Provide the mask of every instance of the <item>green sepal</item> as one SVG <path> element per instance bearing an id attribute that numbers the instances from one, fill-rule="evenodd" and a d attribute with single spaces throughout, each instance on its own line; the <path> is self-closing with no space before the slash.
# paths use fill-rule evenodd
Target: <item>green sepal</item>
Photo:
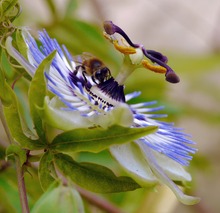
<path id="1" fill-rule="evenodd" d="M 24 33 L 22 32 L 26 30 L 24 29 L 18 29 L 16 30 L 15 39 L 16 43 L 16 47 L 19 53 L 19 54 L 26 59 L 28 58 L 27 53 L 28 55 L 28 48 L 26 43 L 25 42 L 22 34 Z M 17 72 L 29 81 L 33 80 L 32 79 L 32 77 L 29 72 L 26 71 L 24 67 L 23 69 L 16 69 Z M 15 58 L 11 58 L 12 61 L 12 59 L 16 61 L 17 64 L 18 62 Z"/>
<path id="2" fill-rule="evenodd" d="M 51 175 L 55 174 L 54 170 L 55 172 L 54 166 L 52 161 L 53 159 L 53 154 L 51 152 L 47 151 L 42 157 L 40 160 L 39 168 L 38 173 L 41 186 L 44 191 L 46 191 L 51 184 L 55 181 L 55 178 Z"/>
<path id="3" fill-rule="evenodd" d="M 42 108 L 44 103 L 44 97 L 46 96 L 46 92 L 47 92 L 45 79 L 44 74 L 49 68 L 50 65 L 56 53 L 56 51 L 54 51 L 46 57 L 41 63 L 38 67 L 32 80 L 30 86 L 28 95 L 29 99 L 30 110 L 34 125 L 37 133 L 43 143 L 46 143 L 45 131 L 43 122 L 39 113 L 39 108 Z"/>
<path id="4" fill-rule="evenodd" d="M 27 157 L 26 150 L 22 149 L 21 146 L 15 144 L 11 144 L 6 150 L 6 158 L 8 159 L 9 156 L 14 155 L 18 156 L 20 161 L 19 160 L 20 164 L 20 166 L 21 168 L 26 161 L 27 161 Z"/>
<path id="5" fill-rule="evenodd" d="M 115 125 L 105 129 L 101 128 L 85 129 L 77 129 L 65 132 L 60 134 L 56 136 L 50 145 L 50 148 L 54 150 L 66 152 L 77 152 L 84 151 L 93 152 L 97 153 L 105 149 L 114 144 L 121 144 L 135 140 L 141 137 L 145 136 L 154 132 L 157 130 L 157 126 L 151 126 L 140 128 L 129 128 Z"/>
<path id="6" fill-rule="evenodd" d="M 70 156 L 63 154 L 55 154 L 55 158 L 54 159 L 55 163 L 61 172 L 66 176 L 70 177 L 71 180 L 80 186 L 88 190 L 99 193 L 106 193 L 121 192 L 134 190 L 141 187 L 135 182 L 135 181 L 128 177 L 118 177 L 109 169 L 103 166 L 97 164 L 87 163 L 79 163 L 73 160 Z"/>
<path id="7" fill-rule="evenodd" d="M 27 45 L 24 40 L 22 34 L 22 30 L 18 29 L 16 32 L 16 43 L 19 53 L 26 58 L 27 58 L 27 55 L 28 49 Z"/>

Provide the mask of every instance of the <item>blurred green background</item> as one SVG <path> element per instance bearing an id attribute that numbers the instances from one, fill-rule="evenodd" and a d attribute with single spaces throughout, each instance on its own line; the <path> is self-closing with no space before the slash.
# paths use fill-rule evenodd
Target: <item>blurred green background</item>
<path id="1" fill-rule="evenodd" d="M 126 93 L 134 91 L 142 91 L 142 95 L 135 101 L 143 101 L 158 100 L 158 105 L 167 106 L 161 113 L 166 113 L 170 116 L 165 121 L 175 121 L 176 125 L 185 129 L 197 143 L 198 152 L 194 157 L 189 169 L 194 179 L 187 192 L 202 198 L 202 202 L 194 206 L 185 206 L 179 203 L 171 192 L 166 187 L 157 186 L 157 193 L 142 189 L 127 193 L 113 194 L 107 197 L 126 212 L 139 213 L 163 213 L 220 212 L 219 196 L 220 188 L 220 145 L 220 53 L 220 29 L 219 25 L 220 15 L 220 2 L 216 0 L 211 1 L 205 0 L 182 0 L 178 1 L 172 0 L 126 0 L 122 1 L 112 0 L 38 0 L 34 1 L 20 0 L 22 8 L 22 13 L 15 23 L 16 26 L 26 26 L 32 29 L 32 34 L 37 35 L 37 30 L 46 29 L 51 37 L 55 37 L 61 44 L 65 44 L 71 53 L 75 55 L 85 52 L 90 52 L 103 60 L 115 76 L 119 70 L 122 63 L 122 58 L 102 35 L 102 24 L 104 20 L 111 20 L 125 30 L 134 43 L 143 43 L 147 49 L 153 49 L 161 52 L 169 58 L 169 64 L 181 78 L 180 84 L 172 85 L 165 81 L 163 75 L 159 75 L 143 69 L 136 70 L 126 82 Z M 16 189 L 16 181 L 7 181 L 7 175 L 12 175 L 13 169 L 8 169 L 6 174 L 1 172 L 0 192 L 1 196 L 0 203 L 0 212 L 17 212 Z M 29 172 L 33 175 L 26 174 L 27 186 L 30 197 L 30 203 L 34 203 L 42 192 L 36 178 L 34 169 Z M 110 167 L 115 167 L 114 162 L 109 160 L 108 153 L 104 152 L 97 155 L 93 155 L 86 153 L 80 155 L 78 160 L 102 161 Z M 7 204 L 11 198 L 15 201 L 13 205 L 9 204 L 7 209 L 1 208 L 1 203 Z M 2 132 L 0 143 L 4 145 L 5 137 Z M 102 212 L 94 207 L 91 212 Z"/>

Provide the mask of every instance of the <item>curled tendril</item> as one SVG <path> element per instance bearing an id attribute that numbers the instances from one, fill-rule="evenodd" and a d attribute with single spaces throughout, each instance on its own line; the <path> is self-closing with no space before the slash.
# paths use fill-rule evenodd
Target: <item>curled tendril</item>
<path id="1" fill-rule="evenodd" d="M 3 1 L 0 5 L 0 19 L 2 23 L 5 20 L 10 20 L 12 22 L 20 15 L 22 10 L 20 5 L 18 4 L 20 3 L 7 3 L 7 1 Z M 6 11 L 7 13 L 7 14 L 6 16 Z M 8 12 L 9 11 L 10 9 L 10 12 Z M 6 7 L 6 10 L 5 9 Z"/>
<path id="2" fill-rule="evenodd" d="M 5 48 L 5 44 L 4 46 L 5 40 L 6 38 L 14 33 L 16 29 L 12 24 L 11 22 L 5 23 L 7 22 L 3 22 L 2 25 L 4 28 L 4 29 L 8 29 L 1 35 L 0 36 L 0 45 L 4 50 Z M 1 25 L 0 27 L 1 29 Z"/>
<path id="3" fill-rule="evenodd" d="M 14 2 L 15 3 L 6 2 L 8 1 L 3 1 L 0 5 L 0 27 L 1 31 L 0 38 L 0 46 L 3 48 L 5 48 L 4 44 L 5 38 L 6 38 L 11 35 L 15 32 L 16 28 L 12 23 L 20 14 L 22 10 L 19 4 Z"/>

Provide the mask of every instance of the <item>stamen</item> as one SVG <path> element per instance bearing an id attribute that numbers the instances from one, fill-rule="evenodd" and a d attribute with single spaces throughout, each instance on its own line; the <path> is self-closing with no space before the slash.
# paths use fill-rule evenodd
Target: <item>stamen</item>
<path id="1" fill-rule="evenodd" d="M 163 55 L 159 52 L 152 50 L 146 50 L 149 55 L 151 55 L 155 58 L 159 59 L 159 60 L 164 62 L 165 63 L 169 62 L 168 61 L 168 58 L 167 57 Z"/>
<path id="2" fill-rule="evenodd" d="M 114 40 L 113 43 L 115 48 L 120 52 L 126 55 L 129 54 L 135 54 L 136 52 L 135 48 L 131 47 L 127 47 L 119 45 L 117 40 Z"/>
<path id="3" fill-rule="evenodd" d="M 167 81 L 171 83 L 177 83 L 181 80 L 179 78 L 173 70 L 167 70 L 167 73 L 165 75 Z"/>
<path id="4" fill-rule="evenodd" d="M 114 24 L 113 23 L 112 21 L 105 21 L 104 24 L 104 28 L 106 33 L 110 35 L 114 35 L 112 34 L 117 33 L 119 34 L 127 41 L 130 46 L 137 48 L 139 47 L 139 44 L 134 44 L 127 35 L 121 28 Z"/>
<path id="5" fill-rule="evenodd" d="M 164 62 L 163 60 L 158 60 L 160 59 L 156 58 L 150 54 L 148 52 L 143 46 L 142 49 L 142 50 L 145 56 L 151 60 L 153 62 L 154 62 L 163 67 L 166 68 L 166 72 L 165 77 L 166 75 L 166 80 L 171 83 L 178 83 L 180 80 L 176 73 L 165 63 Z"/>
<path id="6" fill-rule="evenodd" d="M 157 73 L 166 73 L 167 70 L 165 70 L 167 69 L 161 66 L 156 65 L 156 66 L 151 64 L 146 60 L 142 60 L 142 62 L 141 62 L 144 67 L 148 69 Z"/>
<path id="7" fill-rule="evenodd" d="M 125 32 L 111 21 L 105 21 L 104 23 L 104 27 L 105 31 L 108 35 L 112 35 L 116 33 L 120 34 L 127 42 L 131 47 L 136 48 L 140 48 L 145 56 L 149 59 L 154 63 L 156 63 L 161 66 L 156 66 L 149 64 L 146 60 L 142 61 L 142 65 L 146 68 L 158 73 L 166 73 L 165 76 L 167 81 L 171 83 L 178 83 L 180 80 L 176 73 L 166 64 L 168 62 L 168 58 L 160 53 L 153 50 L 146 50 L 143 46 L 143 45 L 133 43 Z M 124 54 L 134 54 L 132 48 L 125 47 L 118 45 L 118 41 L 117 40 L 113 40 L 112 42 L 117 50 L 123 53 Z M 107 35 L 105 36 L 110 40 L 111 40 Z"/>
<path id="8" fill-rule="evenodd" d="M 112 21 L 105 21 L 103 24 L 103 26 L 105 30 L 106 33 L 110 35 L 113 35 L 116 31 L 116 30 L 115 26 L 118 27 L 115 25 L 114 25 Z"/>

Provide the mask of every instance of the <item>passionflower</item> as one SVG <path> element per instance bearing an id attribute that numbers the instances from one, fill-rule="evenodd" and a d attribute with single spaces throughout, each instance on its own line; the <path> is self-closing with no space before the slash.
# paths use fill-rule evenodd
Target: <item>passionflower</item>
<path id="1" fill-rule="evenodd" d="M 191 175 L 185 170 L 184 166 L 188 166 L 192 156 L 197 150 L 190 145 L 195 144 L 181 129 L 175 127 L 170 123 L 162 122 L 156 119 L 165 116 L 151 113 L 160 109 L 163 107 L 150 107 L 156 103 L 155 101 L 135 104 L 127 104 L 128 101 L 140 95 L 140 92 L 134 92 L 130 94 L 124 94 L 124 83 L 127 77 L 138 67 L 142 66 L 156 72 L 165 74 L 167 80 L 173 83 L 177 83 L 179 79 L 175 73 L 167 64 L 167 58 L 160 53 L 152 50 L 146 50 L 143 45 L 133 44 L 130 39 L 121 28 L 108 21 L 104 23 L 105 33 L 105 37 L 111 41 L 117 50 L 124 54 L 125 58 L 124 64 L 126 65 L 115 78 L 111 74 L 108 68 L 104 66 L 100 66 L 101 61 L 87 53 L 81 56 L 76 57 L 72 57 L 64 45 L 60 46 L 56 40 L 49 37 L 45 30 L 39 32 L 39 39 L 41 44 L 40 48 L 27 30 L 23 30 L 23 37 L 27 47 L 27 61 L 12 45 L 11 38 L 8 38 L 6 46 L 10 55 L 14 57 L 28 72 L 32 77 L 39 65 L 51 52 L 56 51 L 56 54 L 50 66 L 45 73 L 48 88 L 55 96 L 50 100 L 48 96 L 45 100 L 44 115 L 45 122 L 57 128 L 64 130 L 68 130 L 76 128 L 100 126 L 106 128 L 114 124 L 130 127 L 144 127 L 153 125 L 159 127 L 156 132 L 129 143 L 121 145 L 114 145 L 109 148 L 112 155 L 130 176 L 141 186 L 146 187 L 161 183 L 167 185 L 181 202 L 189 205 L 197 203 L 199 199 L 191 196 L 185 195 L 173 181 L 191 181 Z M 122 41 L 116 38 L 115 33 L 123 37 Z M 89 65 L 93 71 L 87 69 Z"/>

